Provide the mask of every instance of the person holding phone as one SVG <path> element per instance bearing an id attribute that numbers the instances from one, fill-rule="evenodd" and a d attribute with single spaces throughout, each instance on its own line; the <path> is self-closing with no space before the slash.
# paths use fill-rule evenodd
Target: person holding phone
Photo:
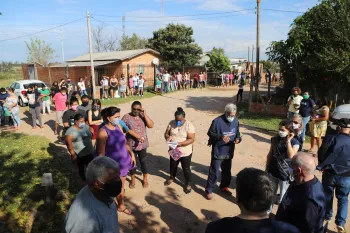
<path id="1" fill-rule="evenodd" d="M 133 136 L 129 133 L 126 134 L 127 143 L 132 149 L 135 154 L 139 159 L 141 166 L 141 170 L 143 174 L 143 179 L 142 183 L 144 188 L 146 188 L 149 186 L 148 181 L 147 149 L 149 146 L 147 132 L 147 128 L 153 128 L 154 123 L 143 108 L 141 102 L 137 101 L 132 103 L 131 112 L 123 116 L 122 120 L 123 120 L 128 128 L 136 133 L 138 136 L 137 138 Z M 130 171 L 131 175 L 131 181 L 129 186 L 131 189 L 135 188 L 136 174 L 136 167 Z"/>
<path id="2" fill-rule="evenodd" d="M 280 187 L 280 193 L 278 203 L 282 201 L 283 197 L 289 186 L 289 182 L 293 177 L 289 170 L 290 161 L 298 151 L 300 147 L 300 143 L 295 137 L 295 130 L 293 125 L 293 121 L 289 120 L 282 120 L 279 125 L 278 133 L 275 137 L 271 138 L 271 144 L 269 152 L 267 156 L 266 167 L 266 171 L 272 175 L 275 179 L 275 181 Z M 275 192 L 277 194 L 277 184 Z"/>
<path id="3" fill-rule="evenodd" d="M 211 157 L 211 161 L 207 183 L 205 190 L 206 194 L 206 198 L 209 200 L 213 199 L 213 189 L 220 175 L 220 167 L 221 169 L 221 175 L 222 179 L 221 181 L 220 188 L 222 192 L 227 194 L 232 195 L 231 191 L 229 191 L 229 187 L 231 180 L 231 174 L 232 160 L 234 155 L 235 145 L 240 143 L 242 140 L 239 129 L 239 122 L 236 116 L 237 108 L 235 104 L 231 103 L 226 105 L 224 114 L 214 119 L 208 131 L 209 141 L 208 145 L 212 147 Z"/>

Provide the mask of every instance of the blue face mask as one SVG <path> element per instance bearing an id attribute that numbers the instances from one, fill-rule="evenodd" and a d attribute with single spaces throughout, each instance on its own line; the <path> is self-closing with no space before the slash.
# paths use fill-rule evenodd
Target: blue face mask
<path id="1" fill-rule="evenodd" d="M 85 123 L 79 123 L 78 127 L 82 129 L 85 125 Z"/>
<path id="2" fill-rule="evenodd" d="M 182 124 L 182 122 L 181 121 L 177 121 L 177 127 L 181 126 Z"/>
<path id="3" fill-rule="evenodd" d="M 120 119 L 119 118 L 115 118 L 113 122 L 110 122 L 115 126 L 116 126 L 120 123 Z"/>

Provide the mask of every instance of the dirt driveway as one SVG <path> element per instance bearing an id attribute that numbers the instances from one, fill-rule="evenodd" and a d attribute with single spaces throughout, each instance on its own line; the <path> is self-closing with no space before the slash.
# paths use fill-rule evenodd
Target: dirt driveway
<path id="1" fill-rule="evenodd" d="M 142 233 L 149 232 L 199 233 L 204 231 L 207 223 L 220 217 L 233 216 L 239 214 L 239 209 L 235 202 L 235 176 L 242 168 L 249 167 L 264 168 L 265 160 L 269 147 L 269 140 L 271 136 L 247 126 L 242 125 L 241 130 L 243 137 L 242 143 L 236 147 L 235 155 L 232 168 L 232 182 L 230 188 L 233 193 L 231 197 L 221 195 L 216 188 L 214 200 L 208 201 L 203 197 L 210 160 L 210 148 L 206 146 L 208 138 L 206 134 L 212 120 L 223 112 L 224 107 L 227 103 L 232 102 L 237 90 L 225 91 L 214 89 L 204 89 L 179 92 L 147 99 L 141 101 L 148 114 L 155 122 L 155 128 L 148 130 L 150 142 L 149 155 L 150 188 L 146 189 L 142 188 L 141 180 L 138 181 L 134 190 L 126 189 L 127 206 L 133 210 L 134 214 L 130 216 L 119 214 L 120 230 L 125 233 L 134 232 Z M 196 127 L 196 137 L 192 162 L 192 179 L 193 189 L 192 193 L 186 195 L 182 190 L 183 174 L 181 168 L 178 169 L 178 181 L 169 187 L 164 187 L 163 183 L 169 174 L 169 160 L 167 152 L 167 146 L 163 137 L 164 132 L 169 121 L 173 119 L 177 106 L 185 109 L 187 120 L 191 121 Z M 32 130 L 28 124 L 23 124 L 21 131 L 31 134 L 46 136 L 53 141 L 57 141 L 51 129 L 47 126 L 43 129 Z M 123 115 L 130 110 L 130 103 L 119 105 Z M 44 122 L 52 124 L 54 119 L 54 114 L 44 116 Z M 330 228 L 334 230 L 334 224 Z M 140 172 L 137 177 L 141 178 Z"/>

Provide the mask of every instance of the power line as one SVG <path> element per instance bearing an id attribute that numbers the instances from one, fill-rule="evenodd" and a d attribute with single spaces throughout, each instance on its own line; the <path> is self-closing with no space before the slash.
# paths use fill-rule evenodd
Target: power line
<path id="1" fill-rule="evenodd" d="M 96 19 L 92 16 L 91 17 L 92 19 L 99 22 L 103 24 L 105 24 L 112 27 L 117 29 L 123 31 L 123 29 L 116 27 L 115 26 L 100 20 Z M 117 36 L 117 38 L 121 38 L 119 37 Z"/>
<path id="2" fill-rule="evenodd" d="M 255 8 L 249 8 L 251 9 L 246 9 L 234 11 L 221 12 L 213 13 L 196 14 L 188 15 L 182 15 L 164 16 L 165 17 L 159 16 L 126 16 L 129 18 L 169 18 L 186 17 L 198 16 L 207 15 L 213 15 L 228 14 L 238 12 L 242 12 L 246 11 L 255 10 Z M 106 15 L 92 14 L 95 16 L 120 18 L 124 16 L 114 16 Z"/>
<path id="3" fill-rule="evenodd" d="M 269 11 L 279 12 L 292 13 L 304 13 L 306 12 L 295 11 L 285 10 L 271 9 L 262 9 L 260 10 Z"/>
<path id="4" fill-rule="evenodd" d="M 10 41 L 8 40 L 13 40 L 25 37 L 30 36 L 41 33 L 49 31 L 60 27 L 63 26 L 74 23 L 83 19 L 85 19 L 85 17 L 78 19 L 73 21 L 62 24 L 48 29 L 44 30 L 29 34 L 25 35 L 12 38 L 1 40 L 0 41 L 1 42 Z"/>

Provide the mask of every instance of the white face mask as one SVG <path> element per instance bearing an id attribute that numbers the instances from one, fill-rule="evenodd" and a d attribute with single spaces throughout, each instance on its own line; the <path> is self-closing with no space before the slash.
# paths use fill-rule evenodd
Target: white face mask
<path id="1" fill-rule="evenodd" d="M 278 133 L 281 138 L 283 138 L 287 137 L 288 133 L 289 132 L 279 131 Z"/>
<path id="2" fill-rule="evenodd" d="M 293 129 L 299 129 L 299 124 L 297 124 L 293 123 Z"/>
<path id="3" fill-rule="evenodd" d="M 234 122 L 232 121 L 236 118 L 233 116 L 226 116 L 226 119 L 230 122 Z"/>

